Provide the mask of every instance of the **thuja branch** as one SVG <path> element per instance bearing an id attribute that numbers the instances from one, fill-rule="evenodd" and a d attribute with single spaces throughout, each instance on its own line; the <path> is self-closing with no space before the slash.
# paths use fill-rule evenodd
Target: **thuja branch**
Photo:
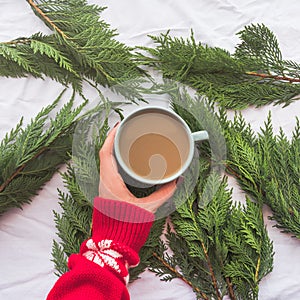
<path id="1" fill-rule="evenodd" d="M 272 270 L 273 258 L 273 247 L 267 235 L 259 205 L 252 203 L 248 200 L 245 206 L 231 204 L 230 193 L 224 191 L 225 182 L 218 187 L 216 178 L 209 177 L 207 183 L 216 193 L 205 207 L 201 205 L 196 213 L 197 201 L 193 196 L 175 212 L 171 216 L 171 220 L 174 226 L 172 230 L 168 226 L 165 238 L 164 247 L 158 247 L 159 253 L 155 251 L 153 255 L 157 261 L 149 260 L 149 270 L 156 273 L 164 281 L 168 281 L 178 277 L 192 287 L 196 294 L 205 299 L 221 299 L 227 294 L 233 299 L 258 299 L 258 285 L 261 279 Z M 172 251 L 172 257 L 165 251 L 168 247 Z M 179 267 L 180 272 L 176 271 Z"/>
<path id="2" fill-rule="evenodd" d="M 259 277 L 260 265 L 261 261 L 261 257 L 258 257 L 256 266 L 255 279 L 257 281 Z"/>
<path id="3" fill-rule="evenodd" d="M 63 94 L 62 94 L 50 105 L 42 109 L 37 115 L 25 128 L 22 128 L 22 119 L 19 123 L 11 132 L 6 134 L 0 145 L 0 151 L 1 155 L 0 160 L 0 215 L 13 207 L 21 207 L 22 204 L 30 202 L 32 197 L 52 176 L 57 170 L 60 165 L 66 162 L 69 158 L 68 154 L 72 148 L 72 134 L 75 122 L 86 103 L 74 108 L 73 107 L 75 93 L 71 98 L 68 103 L 63 106 L 53 119 L 48 116 L 54 111 Z"/>
<path id="4" fill-rule="evenodd" d="M 236 47 L 235 52 L 231 54 L 225 49 L 214 47 L 210 47 L 195 40 L 193 32 L 188 39 L 172 37 L 170 32 L 156 36 L 150 36 L 155 44 L 155 48 L 139 47 L 145 52 L 139 54 L 140 63 L 160 70 L 164 77 L 179 81 L 191 86 L 201 94 L 205 95 L 225 108 L 236 109 L 242 109 L 250 105 L 259 106 L 272 103 L 286 105 L 290 104 L 300 92 L 300 68 L 298 62 L 283 60 L 276 37 L 264 24 L 245 26 L 245 28 L 237 34 L 241 41 Z"/>
<path id="5" fill-rule="evenodd" d="M 51 26 L 51 28 L 57 32 L 62 36 L 64 40 L 68 40 L 70 45 L 77 47 L 76 43 L 72 42 L 72 38 L 68 37 L 68 35 L 53 22 L 47 15 L 47 14 L 42 11 L 43 10 L 39 8 L 39 6 L 34 3 L 34 0 L 27 0 L 27 1 L 33 9 L 40 17 L 45 23 Z M 102 72 L 104 76 L 113 82 L 115 81 L 115 78 L 114 78 L 108 74 L 102 66 L 101 64 L 97 64 L 95 61 L 95 66 Z"/>
<path id="6" fill-rule="evenodd" d="M 0 44 L 13 45 L 24 44 L 28 43 L 26 44 L 30 43 L 30 39 L 28 38 L 18 38 L 20 39 L 13 40 L 6 42 L 1 42 Z"/>
<path id="7" fill-rule="evenodd" d="M 236 178 L 240 178 L 240 175 L 228 164 L 226 166 L 226 172 L 231 175 L 232 175 Z"/>
<path id="8" fill-rule="evenodd" d="M 46 0 L 41 1 L 27 0 L 34 12 L 54 33 L 46 35 L 39 32 L 29 37 L 20 37 L 8 42 L 0 43 L 0 76 L 13 77 L 22 77 L 30 75 L 39 78 L 46 76 L 59 82 L 66 86 L 72 85 L 75 90 L 81 92 L 83 80 L 88 80 L 94 84 L 108 87 L 132 101 L 140 99 L 139 85 L 146 72 L 139 68 L 131 48 L 115 39 L 116 31 L 110 28 L 109 24 L 100 19 L 100 14 L 104 8 L 94 5 L 89 5 L 87 1 L 77 0 L 72 1 Z"/>
<path id="9" fill-rule="evenodd" d="M 59 27 L 55 25 L 55 23 L 51 21 L 51 20 L 34 2 L 34 0 L 27 0 L 27 1 L 32 8 L 40 17 L 41 18 L 45 21 L 45 23 L 49 24 L 52 28 L 54 30 L 60 34 L 63 38 L 68 38 L 68 37 Z"/>
<path id="10" fill-rule="evenodd" d="M 222 298 L 220 294 L 217 282 L 212 265 L 210 259 L 209 254 L 208 256 L 208 251 L 205 246 L 203 242 L 204 241 L 200 241 L 201 245 L 202 248 L 206 259 L 210 274 L 215 291 L 216 295 L 218 300 L 222 300 Z"/>
<path id="11" fill-rule="evenodd" d="M 234 293 L 233 285 L 230 279 L 230 278 L 227 277 L 225 278 L 228 289 L 228 292 L 231 300 L 235 300 L 237 299 Z"/>
<path id="12" fill-rule="evenodd" d="M 296 82 L 300 82 L 300 78 L 295 78 L 284 76 L 280 76 L 268 74 L 252 72 L 247 72 L 244 74 L 249 75 L 259 77 L 263 79 L 271 79 L 281 81 L 287 81 L 291 83 Z"/>
<path id="13" fill-rule="evenodd" d="M 62 208 L 62 213 L 54 212 L 56 226 L 60 240 L 59 242 L 54 242 L 52 254 L 57 274 L 60 275 L 67 271 L 67 258 L 70 254 L 78 252 L 82 242 L 90 237 L 91 226 L 92 222 L 92 201 L 94 197 L 98 193 L 99 175 L 99 150 L 104 141 L 109 130 L 106 117 L 107 115 L 107 107 L 102 107 L 103 110 L 95 111 L 94 114 L 90 114 L 80 120 L 79 129 L 76 133 L 76 141 L 72 153 L 72 164 L 67 164 L 67 171 L 62 174 L 65 187 L 69 190 L 67 194 L 59 190 L 59 202 Z M 98 118 L 102 112 L 104 117 Z M 95 127 L 99 130 L 95 133 Z M 93 139 L 89 139 L 92 135 Z M 84 187 L 86 182 L 86 190 Z"/>
<path id="14" fill-rule="evenodd" d="M 265 203 L 272 209 L 273 213 L 272 218 L 278 222 L 277 226 L 286 232 L 290 232 L 298 238 L 300 238 L 300 224 L 299 220 L 300 210 L 300 187 L 299 183 L 300 167 L 300 124 L 299 119 L 296 119 L 296 125 L 292 134 L 292 139 L 288 138 L 281 128 L 279 134 L 274 134 L 272 124 L 271 113 L 259 133 L 254 133 L 254 131 L 241 115 L 237 115 L 228 125 L 226 131 L 226 136 L 229 156 L 227 162 L 229 172 L 235 176 L 242 189 L 246 192 L 259 203 Z"/>
<path id="15" fill-rule="evenodd" d="M 29 163 L 36 159 L 42 154 L 46 151 L 52 148 L 50 147 L 47 147 L 43 148 L 35 155 L 29 160 L 16 169 L 14 173 L 8 178 L 7 178 L 5 182 L 3 182 L 0 186 L 0 196 L 1 194 L 1 193 L 14 179 L 15 178 L 20 174 Z"/>
<path id="16" fill-rule="evenodd" d="M 167 261 L 160 257 L 157 253 L 153 252 L 153 256 L 161 263 L 173 273 L 175 277 L 180 279 L 186 283 L 188 285 L 195 291 L 200 294 L 203 299 L 207 300 L 209 299 L 207 295 L 197 287 L 193 285 L 193 283 L 187 279 L 179 272 L 169 264 L 168 263 Z"/>

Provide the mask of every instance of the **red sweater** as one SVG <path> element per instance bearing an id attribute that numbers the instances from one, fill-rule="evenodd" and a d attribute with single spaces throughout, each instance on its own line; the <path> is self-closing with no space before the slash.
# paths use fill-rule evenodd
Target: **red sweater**
<path id="1" fill-rule="evenodd" d="M 72 254 L 68 260 L 69 271 L 62 275 L 55 284 L 48 296 L 46 300 L 106 300 L 110 299 L 115 300 L 126 300 L 130 299 L 126 285 L 128 282 L 128 268 L 135 266 L 139 263 L 138 252 L 145 242 L 147 238 L 155 216 L 149 212 L 134 205 L 118 201 L 105 199 L 97 197 L 94 201 L 92 236 L 90 239 L 82 243 L 79 254 Z"/>

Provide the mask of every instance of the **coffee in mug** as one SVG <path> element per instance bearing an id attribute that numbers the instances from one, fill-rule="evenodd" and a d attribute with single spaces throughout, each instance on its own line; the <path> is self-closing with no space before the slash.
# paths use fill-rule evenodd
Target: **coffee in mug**
<path id="1" fill-rule="evenodd" d="M 187 168 L 191 162 L 194 152 L 194 141 L 208 139 L 208 135 L 206 131 L 192 133 L 184 120 L 173 111 L 160 107 L 155 107 L 151 106 L 136 110 L 122 121 L 118 128 L 115 139 L 114 150 L 116 159 L 122 170 L 133 180 L 150 185 L 162 184 L 173 180 L 181 175 Z"/>

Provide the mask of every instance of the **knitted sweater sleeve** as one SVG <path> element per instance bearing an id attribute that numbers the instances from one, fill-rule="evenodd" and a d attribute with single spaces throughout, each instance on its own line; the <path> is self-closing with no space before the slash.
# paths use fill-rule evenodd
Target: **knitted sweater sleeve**
<path id="1" fill-rule="evenodd" d="M 62 275 L 55 284 L 48 295 L 46 300 L 105 300 L 109 299 L 120 300 L 126 300 L 130 299 L 127 287 L 129 277 L 127 268 L 135 266 L 139 263 L 139 259 L 138 252 L 145 242 L 150 231 L 154 218 L 153 214 L 145 210 L 133 205 L 119 201 L 103 199 L 97 196 L 94 201 L 92 232 L 92 237 L 82 243 L 79 253 L 71 255 L 68 262 L 69 271 Z"/>

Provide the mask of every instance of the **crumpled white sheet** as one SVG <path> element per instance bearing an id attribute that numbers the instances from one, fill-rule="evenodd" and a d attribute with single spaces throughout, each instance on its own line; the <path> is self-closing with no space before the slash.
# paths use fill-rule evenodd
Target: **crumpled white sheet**
<path id="1" fill-rule="evenodd" d="M 151 45 L 148 34 L 156 35 L 169 29 L 173 35 L 188 37 L 192 28 L 196 39 L 213 46 L 220 46 L 232 52 L 239 39 L 234 35 L 246 25 L 252 23 L 264 23 L 274 31 L 279 40 L 284 57 L 300 62 L 300 53 L 298 49 L 300 37 L 300 25 L 299 20 L 300 4 L 298 0 L 291 0 L 287 2 L 280 0 L 267 0 L 263 1 L 253 0 L 193 0 L 185 1 L 175 0 L 161 1 L 155 0 L 101 1 L 89 1 L 109 8 L 102 13 L 106 21 L 119 31 L 118 39 L 131 46 L 139 45 L 146 46 Z M 57 201 L 57 188 L 64 189 L 60 176 L 56 174 L 53 178 L 38 194 L 30 205 L 24 205 L 23 210 L 13 209 L 0 218 L 0 299 L 7 300 L 24 299 L 22 300 L 44 299 L 56 280 L 51 259 L 52 240 L 56 238 L 52 210 L 60 211 Z M 259 300 L 300 300 L 300 241 L 280 232 L 268 218 L 272 212 L 265 206 L 264 213 L 267 228 L 275 248 L 274 270 L 260 283 Z M 21 116 L 25 117 L 24 122 L 28 123 L 42 107 L 52 102 L 63 88 L 59 84 L 50 80 L 0 78 L 0 138 L 15 125 Z M 34 14 L 25 0 L 2 0 L 0 4 L 0 41 L 7 41 L 22 36 L 28 36 L 38 31 L 50 32 Z M 191 288 L 178 279 L 168 283 L 161 282 L 151 272 L 145 272 L 142 278 L 129 286 L 132 300 L 142 299 L 171 300 L 196 300 Z M 273 121 L 276 132 L 281 125 L 289 136 L 295 124 L 295 118 L 300 112 L 300 100 L 285 108 L 269 106 L 258 109 L 250 108 L 242 113 L 256 130 L 263 124 L 270 109 L 273 114 Z M 237 187 L 232 177 L 229 182 L 234 188 L 234 199 L 240 199 L 245 196 Z M 96 97 L 93 91 L 89 91 L 91 97 Z"/>

